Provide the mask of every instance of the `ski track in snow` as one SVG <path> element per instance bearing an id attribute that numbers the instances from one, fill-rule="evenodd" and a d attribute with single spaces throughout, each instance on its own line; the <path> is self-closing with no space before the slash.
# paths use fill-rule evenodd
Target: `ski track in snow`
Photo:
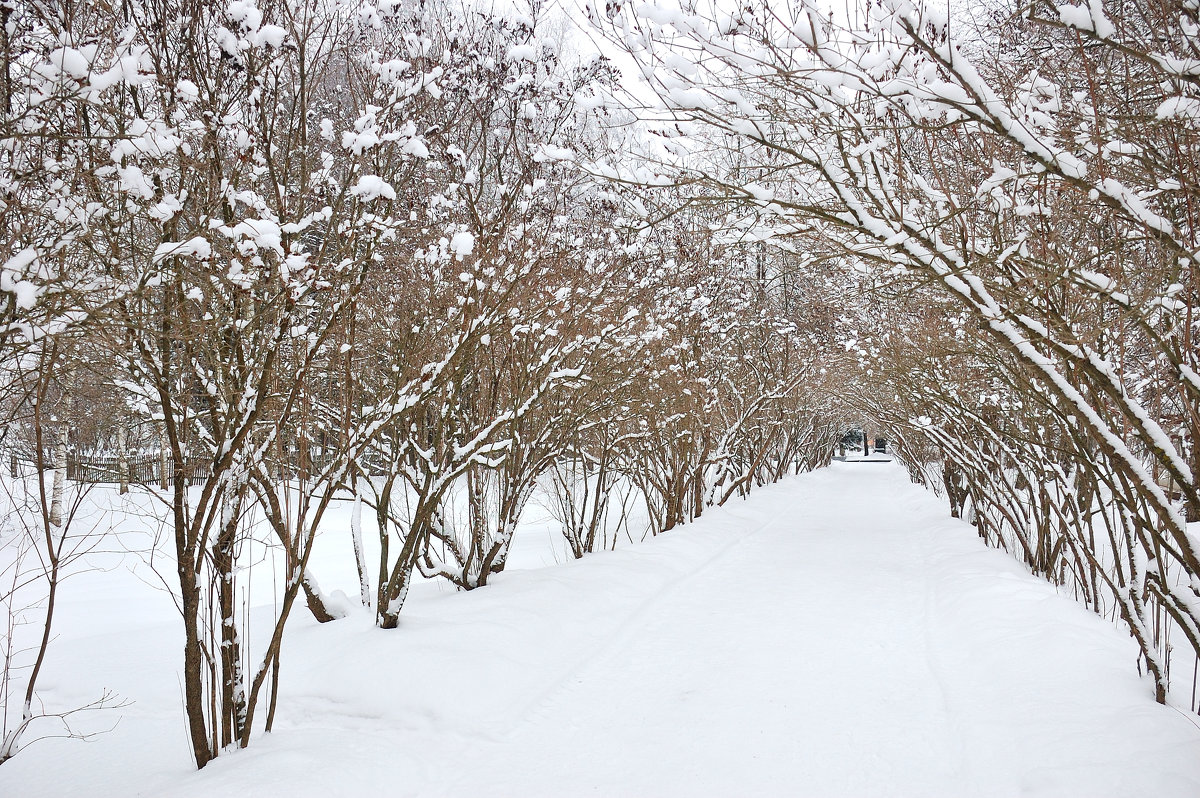
<path id="1" fill-rule="evenodd" d="M 805 724 L 806 706 L 820 697 L 806 694 L 805 682 L 824 692 L 828 669 L 840 660 L 899 668 L 901 675 L 858 686 L 864 694 L 854 709 L 885 703 L 892 691 L 940 686 L 927 672 L 929 659 L 922 646 L 910 648 L 908 642 L 925 643 L 918 631 L 925 627 L 924 606 L 917 608 L 892 579 L 870 581 L 878 566 L 896 570 L 898 562 L 877 563 L 877 529 L 846 542 L 837 535 L 853 508 L 835 506 L 797 518 L 780 513 L 720 549 L 698 569 L 660 591 L 623 625 L 621 634 L 597 647 L 590 661 L 542 700 L 535 714 L 539 731 L 517 730 L 513 742 L 519 750 L 554 750 L 552 739 L 539 739 L 540 729 L 566 727 L 585 735 L 587 728 L 621 728 L 609 761 L 629 758 L 622 748 L 653 752 L 647 768 L 665 756 L 644 728 L 668 725 L 653 717 L 623 729 L 624 721 L 653 708 L 654 695 L 677 694 L 681 713 L 674 724 L 681 730 L 703 724 L 712 707 L 687 708 L 697 697 L 715 699 L 727 710 L 732 704 L 757 711 L 731 713 L 740 720 L 732 728 L 767 738 L 750 746 L 748 764 L 790 737 L 777 732 Z M 846 607 L 852 598 L 862 602 L 848 623 L 864 643 L 846 652 L 847 641 L 834 650 L 824 650 L 835 630 L 807 631 L 805 621 L 833 620 L 837 614 L 823 611 L 813 618 L 803 618 L 809 606 Z M 838 558 L 861 563 L 863 573 L 848 582 L 791 577 L 787 563 L 797 565 L 798 577 L 817 563 L 828 566 Z M 871 736 L 872 721 L 830 713 L 813 724 L 825 736 L 832 727 L 853 746 L 855 735 Z M 684 735 L 675 735 L 691 762 L 677 762 L 682 776 L 689 768 L 695 781 L 680 794 L 702 792 L 713 780 Z M 757 591 L 729 593 L 731 574 L 753 581 L 756 570 L 774 559 L 784 567 L 761 575 L 771 582 L 764 596 Z M 811 755 L 798 746 L 774 753 L 802 771 Z M 905 559 L 903 573 L 926 578 L 910 549 L 898 553 Z M 882 740 L 862 747 L 861 757 L 877 756 Z M 722 788 L 723 794 L 736 794 L 742 775 Z M 593 708 L 586 723 L 573 715 L 582 707 Z M 582 765 L 567 758 L 562 777 Z M 788 777 L 771 784 L 772 790 L 787 791 Z M 933 752 L 938 761 L 954 761 L 939 747 Z M 679 626 L 679 619 L 692 615 L 700 622 Z M 630 678 L 612 678 L 607 675 L 624 669 Z M 710 663 L 715 659 L 725 666 L 715 673 Z M 822 568 L 818 573 L 839 574 L 835 568 Z M 759 679 L 758 691 L 744 688 Z M 720 682 L 720 676 L 736 679 L 733 684 Z"/>
<path id="2" fill-rule="evenodd" d="M 762 490 L 656 539 L 568 564 L 503 573 L 491 587 L 467 594 L 415 589 L 397 631 L 376 630 L 367 611 L 323 627 L 298 616 L 285 644 L 277 731 L 197 772 L 190 771 L 177 678 L 177 631 L 143 606 L 146 622 L 117 632 L 89 633 L 79 606 L 72 606 L 46 682 L 80 693 L 120 672 L 123 695 L 135 701 L 115 731 L 92 742 L 48 741 L 36 744 L 0 769 L 0 796 L 348 796 L 1064 796 L 1200 796 L 1200 721 L 1177 708 L 1154 705 L 1150 683 L 1136 674 L 1134 644 L 1114 627 L 1028 574 L 1009 555 L 985 548 L 971 527 L 948 517 L 942 502 L 908 481 L 898 465 L 837 464 Z"/>
<path id="3" fill-rule="evenodd" d="M 624 618 L 620 626 L 606 638 L 590 647 L 586 656 L 552 681 L 552 686 L 523 709 L 514 721 L 528 721 L 537 714 L 539 709 L 554 704 L 557 696 L 561 693 L 569 692 L 584 672 L 597 669 L 629 646 L 642 630 L 641 625 L 647 618 L 651 618 L 660 611 L 663 603 L 689 583 L 695 581 L 721 562 L 731 548 L 743 545 L 746 540 L 771 525 L 771 521 L 759 525 L 743 536 L 735 537 L 709 556 L 694 570 L 676 577 L 639 604 L 635 610 Z"/>

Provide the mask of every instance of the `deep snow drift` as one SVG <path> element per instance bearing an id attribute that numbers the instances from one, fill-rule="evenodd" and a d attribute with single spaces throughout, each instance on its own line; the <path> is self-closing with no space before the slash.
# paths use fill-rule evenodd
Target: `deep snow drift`
<path id="1" fill-rule="evenodd" d="M 985 548 L 968 525 L 948 518 L 942 505 L 891 464 L 835 463 L 833 467 L 770 487 L 657 539 L 564 565 L 512 570 L 481 591 L 456 594 L 428 584 L 413 592 L 398 631 L 374 630 L 368 612 L 320 627 L 298 611 L 285 646 L 277 731 L 195 773 L 190 768 L 178 678 L 179 635 L 169 598 L 131 573 L 86 574 L 70 589 L 45 683 L 47 699 L 68 704 L 109 686 L 134 703 L 95 722 L 120 725 L 92 742 L 53 740 L 37 743 L 0 769 L 0 796 L 572 796 L 1011 796 L 1200 796 L 1200 718 L 1153 703 L 1151 685 L 1136 675 L 1134 645 L 1120 631 L 1032 577 L 1005 554 Z M 344 530 L 332 530 L 326 540 L 330 561 L 313 566 L 327 588 L 356 594 Z M 543 532 L 529 531 L 515 562 L 542 562 Z"/>

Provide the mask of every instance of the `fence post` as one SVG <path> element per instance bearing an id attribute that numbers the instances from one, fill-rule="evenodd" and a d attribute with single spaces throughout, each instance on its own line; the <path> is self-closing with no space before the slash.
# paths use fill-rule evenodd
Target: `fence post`
<path id="1" fill-rule="evenodd" d="M 15 479 L 20 477 L 18 459 L 17 454 L 14 452 L 10 454 L 9 462 L 10 468 L 10 476 Z"/>

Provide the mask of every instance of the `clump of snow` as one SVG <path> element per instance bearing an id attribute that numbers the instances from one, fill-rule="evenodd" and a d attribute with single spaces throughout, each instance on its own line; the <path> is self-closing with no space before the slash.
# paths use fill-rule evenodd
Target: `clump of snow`
<path id="1" fill-rule="evenodd" d="M 272 250 L 281 256 L 284 254 L 282 246 L 282 230 L 279 224 L 272 219 L 246 219 L 231 228 L 222 228 L 222 232 L 234 241 L 239 247 L 243 254 L 249 255 L 263 249 Z"/>
<path id="2" fill-rule="evenodd" d="M 36 263 L 38 253 L 32 248 L 25 248 L 15 254 L 6 261 L 0 269 L 0 290 L 14 295 L 14 301 L 17 307 L 24 310 L 30 310 L 34 305 L 40 292 L 36 285 L 27 279 L 29 267 Z"/>
<path id="3" fill-rule="evenodd" d="M 195 237 L 186 241 L 180 242 L 165 242 L 157 246 L 153 258 L 153 262 L 158 263 L 170 257 L 193 257 L 198 259 L 205 260 L 211 257 L 212 251 L 210 242 L 201 237 Z"/>
<path id="4" fill-rule="evenodd" d="M 259 46 L 265 46 L 277 49 L 282 47 L 287 37 L 287 31 L 280 27 L 275 25 L 264 25 L 254 34 L 254 43 Z"/>
<path id="5" fill-rule="evenodd" d="M 473 253 L 475 245 L 475 238 L 470 232 L 463 231 L 453 234 L 450 240 L 449 245 L 450 252 L 455 255 L 457 260 L 461 260 L 465 257 Z"/>
<path id="6" fill-rule="evenodd" d="M 1161 120 L 1176 118 L 1193 120 L 1200 119 L 1200 98 L 1180 96 L 1175 96 L 1163 101 L 1156 110 L 1156 117 Z"/>
<path id="7" fill-rule="evenodd" d="M 180 98 L 186 102 L 193 102 L 199 98 L 199 88 L 194 82 L 185 79 L 177 82 L 175 87 L 176 91 Z"/>
<path id="8" fill-rule="evenodd" d="M 227 7 L 226 13 L 232 21 L 238 24 L 244 32 L 253 32 L 258 30 L 262 22 L 263 16 L 253 0 L 232 0 Z"/>
<path id="9" fill-rule="evenodd" d="M 381 198 L 387 200 L 395 200 L 397 195 L 395 189 L 382 178 L 376 175 L 363 175 L 354 186 L 349 189 L 351 194 L 365 201 L 370 201 Z"/>
<path id="10" fill-rule="evenodd" d="M 414 157 L 424 159 L 429 157 L 429 151 L 427 146 L 421 138 L 414 135 L 407 140 L 401 149 L 402 153 L 414 156 Z"/>
<path id="11" fill-rule="evenodd" d="M 544 144 L 535 153 L 533 158 L 536 162 L 557 161 L 569 161 L 573 159 L 575 154 L 572 150 L 548 144 Z"/>
<path id="12" fill-rule="evenodd" d="M 93 44 L 82 48 L 66 47 L 58 48 L 50 53 L 49 58 L 50 63 L 72 78 L 79 80 L 87 78 L 92 69 L 92 63 L 96 56 L 97 46 Z"/>
<path id="13" fill-rule="evenodd" d="M 1057 5 L 1056 9 L 1063 24 L 1083 31 L 1092 32 L 1101 38 L 1110 38 L 1115 32 L 1115 27 L 1105 14 L 1101 0 L 1090 0 L 1087 6 L 1065 3 Z"/>
<path id="14" fill-rule="evenodd" d="M 512 46 L 505 55 L 508 61 L 518 61 L 522 60 L 529 61 L 537 61 L 537 51 L 534 46 L 526 44 Z"/>

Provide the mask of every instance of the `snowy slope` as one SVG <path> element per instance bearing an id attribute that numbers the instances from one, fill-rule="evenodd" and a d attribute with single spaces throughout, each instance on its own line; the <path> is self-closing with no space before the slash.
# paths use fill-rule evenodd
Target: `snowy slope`
<path id="1" fill-rule="evenodd" d="M 485 589 L 462 595 L 429 589 L 414 593 L 398 631 L 374 630 L 367 612 L 323 627 L 299 617 L 285 646 L 278 731 L 198 772 L 190 771 L 177 674 L 178 636 L 168 614 L 149 608 L 120 628 L 72 624 L 57 644 L 49 684 L 82 695 L 107 684 L 135 701 L 115 731 L 86 744 L 69 740 L 40 742 L 0 769 L 0 796 L 437 796 L 737 796 L 1200 796 L 1200 719 L 1153 703 L 1150 684 L 1137 677 L 1134 646 L 1119 631 L 1027 574 L 1004 554 L 986 549 L 968 526 L 950 519 L 935 498 L 907 482 L 902 468 L 887 464 L 835 463 L 831 468 L 773 486 L 661 538 L 570 564 L 509 572 Z M 150 589 L 133 578 L 93 584 L 124 584 L 130 595 L 93 595 L 98 607 L 151 599 Z M 325 584 L 353 594 L 353 584 Z"/>

